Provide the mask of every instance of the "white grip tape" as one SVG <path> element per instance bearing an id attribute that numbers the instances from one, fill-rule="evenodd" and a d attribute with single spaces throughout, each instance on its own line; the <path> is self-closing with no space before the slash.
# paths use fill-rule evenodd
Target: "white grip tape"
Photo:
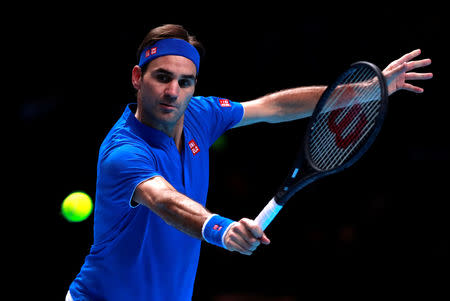
<path id="1" fill-rule="evenodd" d="M 273 197 L 256 218 L 255 221 L 262 229 L 264 231 L 281 209 L 284 206 L 278 205 L 275 201 Z"/>

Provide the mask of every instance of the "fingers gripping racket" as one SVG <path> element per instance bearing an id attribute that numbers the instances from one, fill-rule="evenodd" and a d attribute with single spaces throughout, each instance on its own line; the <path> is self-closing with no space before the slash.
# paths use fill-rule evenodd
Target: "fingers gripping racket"
<path id="1" fill-rule="evenodd" d="M 364 154 L 376 138 L 383 122 L 387 107 L 387 92 L 385 80 L 378 67 L 368 62 L 358 62 L 351 65 L 349 69 L 340 75 L 335 82 L 325 90 L 315 108 L 308 125 L 307 131 L 304 137 L 302 146 L 288 176 L 273 198 L 268 203 L 255 220 L 263 230 L 267 227 L 290 198 L 301 189 L 310 183 L 324 176 L 338 172 L 352 165 Z"/>

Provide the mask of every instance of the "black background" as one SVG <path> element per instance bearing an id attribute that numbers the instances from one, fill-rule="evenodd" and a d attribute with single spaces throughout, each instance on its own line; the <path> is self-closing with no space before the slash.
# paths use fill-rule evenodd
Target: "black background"
<path id="1" fill-rule="evenodd" d="M 136 63 L 136 49 L 150 28 L 167 23 L 182 24 L 204 44 L 207 56 L 202 60 L 196 95 L 221 96 L 236 101 L 247 101 L 268 93 L 291 87 L 327 84 L 354 61 L 369 60 L 383 68 L 393 60 L 416 48 L 422 48 L 421 58 L 431 57 L 433 65 L 422 70 L 434 72 L 434 80 L 418 83 L 426 91 L 418 96 L 402 90 L 391 97 L 388 115 L 378 140 L 361 161 L 347 171 L 313 183 L 295 196 L 266 231 L 273 244 L 259 248 L 251 258 L 203 244 L 193 300 L 211 300 L 227 294 L 250 296 L 292 296 L 301 300 L 311 295 L 318 299 L 328 294 L 341 298 L 355 296 L 364 299 L 370 296 L 432 294 L 448 286 L 449 274 L 446 268 L 450 254 L 448 189 L 450 149 L 448 138 L 448 93 L 443 93 L 448 81 L 447 65 L 448 23 L 443 8 L 424 3 L 419 6 L 386 6 L 360 3 L 358 8 L 274 4 L 242 7 L 221 3 L 195 7 L 177 3 L 166 7 L 138 6 L 93 8 L 67 5 L 63 7 L 31 7 L 21 18 L 21 29 L 13 34 L 12 51 L 19 56 L 12 73 L 20 132 L 12 138 L 16 147 L 11 150 L 19 157 L 14 166 L 13 213 L 13 237 L 21 245 L 12 252 L 20 257 L 15 269 L 19 285 L 38 298 L 62 300 L 72 279 L 76 276 L 92 243 L 93 216 L 81 223 L 68 223 L 60 214 L 61 201 L 72 191 L 81 190 L 95 196 L 96 166 L 99 146 L 110 128 L 121 115 L 126 104 L 136 99 L 131 82 L 131 69 Z M 230 218 L 255 217 L 277 189 L 289 168 L 308 120 L 281 124 L 261 124 L 226 132 L 227 148 L 211 150 L 210 190 L 207 208 Z"/>

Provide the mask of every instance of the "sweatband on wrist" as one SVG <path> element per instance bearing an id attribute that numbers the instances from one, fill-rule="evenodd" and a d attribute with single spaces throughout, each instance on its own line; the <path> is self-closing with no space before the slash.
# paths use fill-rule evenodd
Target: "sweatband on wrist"
<path id="1" fill-rule="evenodd" d="M 157 58 L 162 56 L 173 55 L 181 56 L 185 57 L 190 60 L 195 64 L 197 75 L 199 71 L 200 60 L 200 56 L 196 48 L 189 43 L 182 39 L 170 38 L 160 40 L 153 44 L 144 48 L 140 55 L 139 66 L 141 67 L 153 60 Z"/>
<path id="2" fill-rule="evenodd" d="M 216 214 L 215 214 L 205 221 L 202 228 L 202 236 L 207 242 L 212 244 L 226 249 L 225 245 L 223 240 L 225 235 L 231 226 L 235 221 L 221 216 Z"/>

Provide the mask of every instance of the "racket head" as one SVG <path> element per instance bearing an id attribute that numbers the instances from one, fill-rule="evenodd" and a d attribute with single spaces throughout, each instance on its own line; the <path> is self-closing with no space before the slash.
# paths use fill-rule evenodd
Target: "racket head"
<path id="1" fill-rule="evenodd" d="M 373 143 L 380 130 L 386 114 L 388 97 L 386 82 L 382 73 L 376 65 L 362 61 L 353 64 L 335 80 L 333 84 L 329 85 L 320 98 L 311 116 L 301 148 L 291 169 L 283 184 L 278 190 L 275 196 L 276 203 L 282 206 L 298 191 L 312 182 L 324 176 L 338 172 L 355 163 L 368 149 Z"/>
<path id="2" fill-rule="evenodd" d="M 369 62 L 361 61 L 353 64 L 335 80 L 333 84 L 327 87 L 316 106 L 308 125 L 307 132 L 304 138 L 303 146 L 304 157 L 312 171 L 322 176 L 339 171 L 353 164 L 370 148 L 381 129 L 387 109 L 388 96 L 386 83 L 383 74 L 377 66 Z"/>

